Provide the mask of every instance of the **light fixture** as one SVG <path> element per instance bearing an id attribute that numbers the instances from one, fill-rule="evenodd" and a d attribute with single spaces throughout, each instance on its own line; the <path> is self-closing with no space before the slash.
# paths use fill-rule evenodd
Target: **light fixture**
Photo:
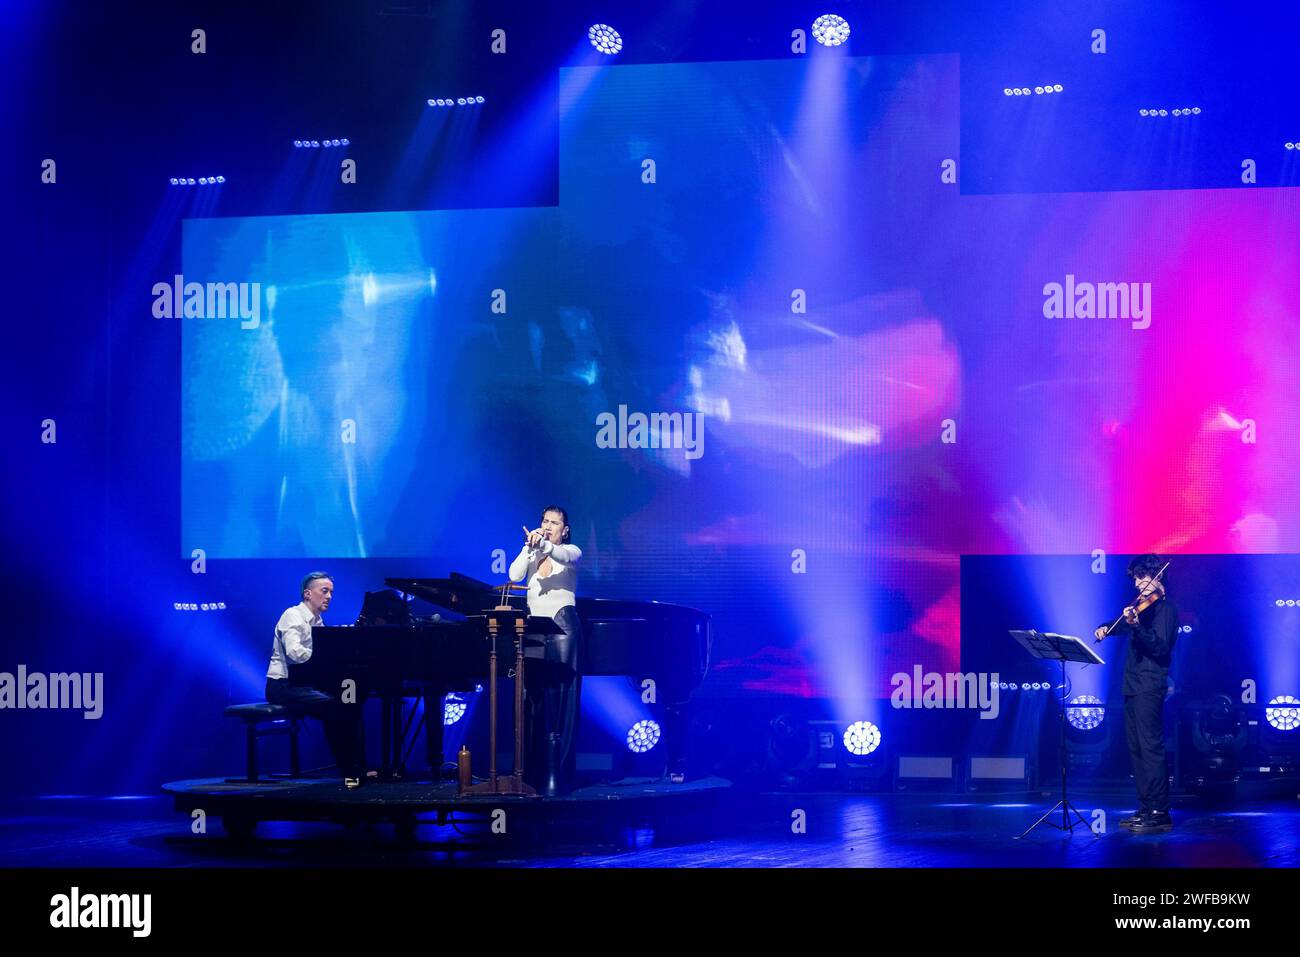
<path id="1" fill-rule="evenodd" d="M 654 720 L 646 719 L 637 722 L 628 730 L 626 737 L 626 743 L 629 750 L 635 753 L 643 753 L 652 749 L 659 741 L 661 734 L 660 726 Z"/>
<path id="2" fill-rule="evenodd" d="M 858 756 L 869 755 L 877 749 L 881 742 L 881 733 L 879 728 L 873 723 L 869 721 L 856 721 L 848 726 L 843 735 L 843 742 L 846 749 L 852 754 Z"/>
<path id="3" fill-rule="evenodd" d="M 812 26 L 813 35 L 817 42 L 828 47 L 838 46 L 846 42 L 851 32 L 850 26 L 844 18 L 835 14 L 826 14 L 816 18 Z"/>
<path id="4" fill-rule="evenodd" d="M 621 36 L 613 27 L 607 24 L 600 23 L 591 25 L 588 32 L 588 37 L 593 47 L 602 54 L 609 55 L 614 55 L 621 51 L 623 44 Z"/>

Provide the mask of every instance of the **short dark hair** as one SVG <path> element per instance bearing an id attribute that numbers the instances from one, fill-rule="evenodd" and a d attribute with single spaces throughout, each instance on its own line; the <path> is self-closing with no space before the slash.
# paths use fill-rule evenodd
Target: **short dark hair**
<path id="1" fill-rule="evenodd" d="M 554 511 L 561 514 L 565 529 L 562 538 L 562 542 L 568 542 L 570 538 L 570 534 L 568 530 L 570 523 L 566 509 L 558 505 L 549 505 L 543 508 L 541 515 L 544 521 L 546 513 Z"/>
<path id="2" fill-rule="evenodd" d="M 1126 571 L 1129 576 L 1135 580 L 1145 576 L 1154 576 L 1167 563 L 1160 556 L 1153 553 L 1147 553 L 1136 557 L 1128 565 Z M 1168 587 L 1168 575 L 1161 577 L 1161 583 Z"/>
<path id="3" fill-rule="evenodd" d="M 305 576 L 302 582 L 299 594 L 300 600 L 303 594 L 311 587 L 313 582 L 322 579 L 333 581 L 331 574 L 321 571 L 314 571 Z"/>

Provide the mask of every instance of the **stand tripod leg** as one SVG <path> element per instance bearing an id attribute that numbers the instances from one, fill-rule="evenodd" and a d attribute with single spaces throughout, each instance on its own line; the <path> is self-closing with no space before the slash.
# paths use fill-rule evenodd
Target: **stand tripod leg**
<path id="1" fill-rule="evenodd" d="M 1097 834 L 1093 830 L 1091 825 L 1077 808 L 1072 804 L 1066 802 L 1070 812 L 1073 813 L 1078 820 L 1078 825 L 1082 826 L 1086 829 L 1096 838 Z"/>
<path id="2" fill-rule="evenodd" d="M 1046 823 L 1061 830 L 1061 827 L 1054 822 L 1046 820 L 1059 809 L 1063 807 L 1064 802 L 1059 802 L 1046 812 L 1023 832 L 1014 839 L 1018 840 L 1022 839 L 1041 824 Z"/>
<path id="3" fill-rule="evenodd" d="M 1072 836 L 1074 829 L 1081 826 L 1096 838 L 1097 834 L 1092 830 L 1091 826 L 1078 809 L 1067 800 L 1061 800 L 1046 812 L 1028 828 L 1014 839 L 1021 840 L 1041 824 L 1046 824 Z M 1062 825 L 1048 819 L 1059 809 L 1062 814 Z M 1071 820 L 1070 814 L 1078 820 Z"/>

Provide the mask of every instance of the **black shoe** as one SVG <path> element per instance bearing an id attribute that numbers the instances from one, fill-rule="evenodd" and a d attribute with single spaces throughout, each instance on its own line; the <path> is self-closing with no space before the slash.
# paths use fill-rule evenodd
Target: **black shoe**
<path id="1" fill-rule="evenodd" d="M 1173 826 L 1171 817 L 1167 811 L 1153 811 L 1140 816 L 1130 827 L 1131 833 L 1158 833 L 1170 831 Z"/>
<path id="2" fill-rule="evenodd" d="M 1118 826 L 1124 828 L 1130 828 L 1135 823 L 1142 818 L 1144 814 L 1148 814 L 1150 812 L 1140 811 L 1132 815 L 1118 820 Z"/>

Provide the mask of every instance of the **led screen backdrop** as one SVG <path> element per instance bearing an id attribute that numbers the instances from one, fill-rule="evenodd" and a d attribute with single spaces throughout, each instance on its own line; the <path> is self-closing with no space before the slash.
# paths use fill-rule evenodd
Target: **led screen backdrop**
<path id="1" fill-rule="evenodd" d="M 560 83 L 560 196 L 558 207 L 195 220 L 184 224 L 185 279 L 259 282 L 263 309 L 256 329 L 228 319 L 183 322 L 183 555 L 201 546 L 211 558 L 403 558 L 434 576 L 455 569 L 493 580 L 493 549 L 515 550 L 520 526 L 549 501 L 567 505 L 585 557 L 583 592 L 689 603 L 715 616 L 715 681 L 732 688 L 856 700 L 887 693 L 890 674 L 913 667 L 959 668 L 961 555 L 1294 551 L 1300 393 L 1293 384 L 1300 347 L 1298 210 L 1288 189 L 1001 194 L 962 192 L 959 57 L 933 55 L 564 69 Z M 543 163 L 522 147 L 514 164 Z M 637 433 L 635 414 L 659 423 Z"/>

